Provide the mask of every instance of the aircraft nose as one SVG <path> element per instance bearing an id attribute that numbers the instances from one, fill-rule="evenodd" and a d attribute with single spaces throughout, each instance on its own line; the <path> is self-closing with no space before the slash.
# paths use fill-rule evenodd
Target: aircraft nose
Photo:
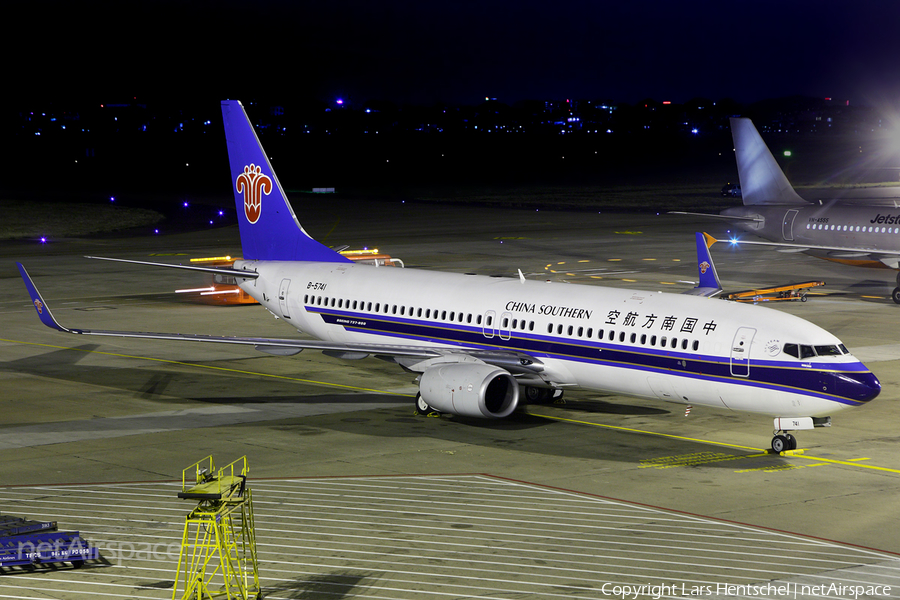
<path id="1" fill-rule="evenodd" d="M 857 373 L 842 373 L 835 375 L 839 379 L 838 386 L 840 395 L 859 403 L 866 403 L 878 396 L 881 390 L 881 385 L 877 377 L 872 372 L 859 372 Z"/>

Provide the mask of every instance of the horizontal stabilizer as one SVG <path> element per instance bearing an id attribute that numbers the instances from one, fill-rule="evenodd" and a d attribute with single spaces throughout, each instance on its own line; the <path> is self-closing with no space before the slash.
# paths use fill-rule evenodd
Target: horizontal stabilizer
<path id="1" fill-rule="evenodd" d="M 150 266 L 172 268 L 229 275 L 239 278 L 256 279 L 259 275 L 254 271 L 245 271 L 222 267 L 207 267 L 182 265 L 123 259 L 94 256 L 85 256 L 85 258 Z"/>

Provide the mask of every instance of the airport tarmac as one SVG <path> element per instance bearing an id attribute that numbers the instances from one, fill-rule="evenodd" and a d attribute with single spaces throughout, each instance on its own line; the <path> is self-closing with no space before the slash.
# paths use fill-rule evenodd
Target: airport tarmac
<path id="1" fill-rule="evenodd" d="M 379 360 L 343 361 L 307 351 L 285 359 L 229 346 L 111 338 L 82 338 L 55 332 L 39 324 L 13 262 L 24 262 L 55 316 L 65 325 L 88 328 L 288 337 L 293 331 L 257 306 L 213 307 L 195 303 L 173 291 L 203 283 L 197 274 L 89 260 L 83 254 L 168 262 L 240 253 L 236 226 L 168 236 L 115 236 L 60 240 L 44 245 L 21 241 L 0 243 L 0 274 L 8 291 L 0 303 L 4 327 L 0 342 L 0 431 L 2 512 L 59 521 L 61 528 L 81 528 L 83 536 L 108 539 L 108 528 L 38 511 L 80 489 L 118 490 L 104 499 L 102 513 L 115 519 L 119 486 L 155 487 L 172 496 L 169 516 L 176 524 L 185 505 L 174 498 L 173 484 L 184 468 L 211 454 L 219 465 L 246 455 L 260 488 L 254 500 L 281 501 L 276 482 L 330 478 L 451 478 L 461 486 L 446 493 L 456 500 L 470 479 L 513 482 L 529 490 L 553 491 L 535 502 L 554 504 L 560 518 L 567 513 L 567 497 L 591 498 L 790 537 L 766 546 L 776 556 L 791 557 L 796 539 L 821 543 L 824 554 L 856 550 L 887 566 L 881 580 L 893 583 L 900 597 L 900 540 L 894 531 L 900 511 L 900 457 L 897 453 L 900 387 L 900 308 L 890 300 L 895 272 L 845 267 L 801 255 L 779 253 L 763 248 L 712 247 L 725 290 L 820 279 L 827 285 L 812 291 L 809 302 L 780 303 L 774 308 L 797 314 L 832 331 L 881 378 L 883 392 L 867 406 L 833 414 L 834 427 L 797 433 L 803 455 L 779 456 L 767 453 L 773 427 L 769 418 L 696 407 L 686 416 L 684 406 L 584 392 L 567 392 L 565 405 L 532 406 L 504 421 L 412 417 L 413 376 Z M 317 206 L 294 205 L 306 230 L 327 245 L 376 246 L 413 267 L 513 276 L 521 269 L 526 277 L 680 293 L 697 280 L 693 232 L 725 233 L 722 224 L 673 215 L 511 210 L 476 206 L 386 202 L 343 206 L 338 196 Z M 291 589 L 270 584 L 265 597 L 516 597 L 513 593 L 428 590 L 426 565 L 420 587 L 389 592 L 367 579 L 336 591 L 320 585 L 337 567 L 319 573 L 309 565 L 297 569 Z M 17 574 L 0 582 L 0 597 L 84 598 L 96 593 L 65 585 L 100 568 L 52 573 L 64 582 L 31 596 L 25 591 L 38 584 Z M 647 581 L 642 571 L 592 573 L 594 590 L 560 591 L 566 597 L 600 597 L 599 581 Z M 666 576 L 687 580 L 694 567 L 673 563 Z M 515 518 L 524 509 L 500 503 L 497 518 Z M 159 581 L 174 580 L 175 561 L 156 570 Z M 787 577 L 774 568 L 769 578 L 760 570 L 759 582 Z M 466 576 L 485 579 L 492 571 L 488 565 Z M 385 527 L 404 514 L 401 507 L 387 514 Z M 342 574 L 353 572 L 352 557 L 343 557 Z M 436 499 L 434 512 L 419 504 L 414 512 L 442 513 Z M 129 501 L 128 510 L 140 511 L 141 497 Z M 319 509 L 344 503 L 322 498 Z M 520 597 L 553 597 L 539 590 Z"/>

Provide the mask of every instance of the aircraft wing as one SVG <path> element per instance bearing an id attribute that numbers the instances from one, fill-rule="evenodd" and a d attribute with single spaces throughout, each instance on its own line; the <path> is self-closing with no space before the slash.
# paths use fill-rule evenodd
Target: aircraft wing
<path id="1" fill-rule="evenodd" d="M 57 321 L 22 264 L 17 263 L 24 282 L 41 321 L 48 327 L 62 332 L 80 335 L 139 338 L 184 341 L 221 343 L 253 346 L 257 350 L 271 354 L 289 356 L 300 352 L 305 349 L 318 350 L 335 357 L 349 359 L 360 359 L 370 355 L 402 359 L 424 360 L 463 355 L 519 373 L 542 371 L 542 362 L 538 359 L 519 352 L 461 347 L 401 345 L 397 344 L 346 343 L 307 339 L 221 336 L 198 334 L 145 332 L 72 328 L 64 326 Z"/>
<path id="2" fill-rule="evenodd" d="M 780 248 L 782 252 L 805 252 L 811 250 L 827 252 L 829 258 L 861 259 L 866 258 L 870 260 L 880 262 L 890 268 L 896 269 L 900 268 L 900 251 L 888 251 L 869 248 L 840 247 L 803 244 L 796 244 L 788 242 L 754 241 L 747 241 L 734 239 L 729 241 L 733 245 L 756 245 Z"/>
<path id="3" fill-rule="evenodd" d="M 755 222 L 764 222 L 765 220 L 761 215 L 741 216 L 731 216 L 718 214 L 702 213 L 679 211 L 669 211 L 669 214 L 676 214 L 694 216 L 731 221 L 741 220 Z"/>

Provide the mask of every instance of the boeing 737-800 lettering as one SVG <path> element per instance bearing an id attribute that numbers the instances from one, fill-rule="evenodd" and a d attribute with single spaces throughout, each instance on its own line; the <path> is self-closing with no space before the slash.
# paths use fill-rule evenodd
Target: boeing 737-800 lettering
<path id="1" fill-rule="evenodd" d="M 775 416 L 774 451 L 797 447 L 789 431 L 829 424 L 831 413 L 871 401 L 881 391 L 878 380 L 834 335 L 798 317 L 770 309 L 710 299 L 719 287 L 705 240 L 697 235 L 701 284 L 687 295 L 537 281 L 407 269 L 380 269 L 354 263 L 314 240 L 300 225 L 240 102 L 224 101 L 222 107 L 243 255 L 230 269 L 159 265 L 228 274 L 275 316 L 314 339 L 234 337 L 76 329 L 56 322 L 22 265 L 18 265 L 41 320 L 50 327 L 73 334 L 244 344 L 275 355 L 292 355 L 304 349 L 322 350 L 332 356 L 356 359 L 371 355 L 392 361 L 418 374 L 417 411 L 502 419 L 516 410 L 520 397 L 541 398 L 576 388 Z"/>

